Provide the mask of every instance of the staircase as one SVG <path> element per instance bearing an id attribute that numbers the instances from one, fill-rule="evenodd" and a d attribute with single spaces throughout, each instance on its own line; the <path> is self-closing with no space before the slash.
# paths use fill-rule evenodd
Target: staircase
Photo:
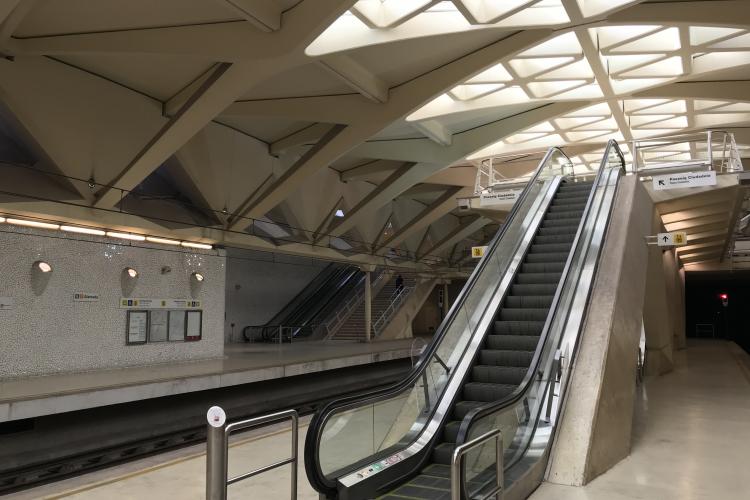
<path id="1" fill-rule="evenodd" d="M 561 185 L 548 210 L 507 296 L 496 315 L 494 325 L 485 337 L 484 345 L 452 406 L 447 420 L 429 459 L 417 476 L 379 498 L 383 500 L 426 500 L 450 498 L 450 467 L 457 436 L 463 419 L 470 411 L 487 403 L 499 400 L 511 394 L 526 376 L 546 320 L 587 201 L 593 183 L 566 182 Z"/>
<path id="2" fill-rule="evenodd" d="M 364 302 L 361 302 L 346 321 L 330 338 L 330 340 L 353 341 L 366 341 L 365 325 Z M 371 321 L 374 323 L 389 306 L 396 290 L 396 277 L 394 274 L 389 282 L 385 284 L 378 294 L 372 298 Z M 403 288 L 409 288 L 413 289 L 416 283 L 415 279 L 408 276 L 404 276 Z"/>

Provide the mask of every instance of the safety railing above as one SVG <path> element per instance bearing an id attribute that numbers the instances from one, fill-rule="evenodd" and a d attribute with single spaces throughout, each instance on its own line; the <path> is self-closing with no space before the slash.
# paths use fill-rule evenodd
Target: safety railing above
<path id="1" fill-rule="evenodd" d="M 632 158 L 628 171 L 642 175 L 646 175 L 650 173 L 662 173 L 695 170 L 703 170 L 714 171 L 718 173 L 735 173 L 743 171 L 743 167 L 740 154 L 733 133 L 719 130 L 708 130 L 706 131 L 633 141 L 630 146 Z"/>
<path id="2" fill-rule="evenodd" d="M 206 500 L 227 500 L 227 486 L 286 465 L 291 465 L 291 473 L 290 496 L 291 500 L 297 500 L 298 439 L 298 413 L 293 409 L 228 424 L 226 415 L 222 407 L 214 406 L 207 411 L 207 446 L 206 469 Z M 291 457 L 233 477 L 228 479 L 229 437 L 231 433 L 277 422 L 291 419 Z"/>

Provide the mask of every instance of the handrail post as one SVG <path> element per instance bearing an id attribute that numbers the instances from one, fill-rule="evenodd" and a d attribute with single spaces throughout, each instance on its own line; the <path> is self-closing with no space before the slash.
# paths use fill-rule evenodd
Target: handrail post
<path id="1" fill-rule="evenodd" d="M 470 441 L 456 447 L 452 455 L 450 475 L 451 481 L 451 500 L 461 500 L 464 487 L 463 475 L 461 466 L 463 462 L 464 455 L 476 448 L 481 446 L 486 442 L 494 439 L 495 443 L 496 473 L 496 484 L 494 488 L 482 497 L 485 500 L 492 498 L 499 500 L 503 498 L 504 477 L 502 433 L 499 429 L 494 429 Z"/>
<path id="2" fill-rule="evenodd" d="M 212 406 L 207 413 L 207 444 L 206 467 L 206 500 L 226 500 L 227 496 L 228 452 L 228 448 L 225 441 L 226 437 L 226 415 L 223 409 L 218 406 Z"/>
<path id="3" fill-rule="evenodd" d="M 707 151 L 709 166 L 709 170 L 713 170 L 713 161 L 712 138 L 712 131 L 708 129 L 707 134 Z"/>

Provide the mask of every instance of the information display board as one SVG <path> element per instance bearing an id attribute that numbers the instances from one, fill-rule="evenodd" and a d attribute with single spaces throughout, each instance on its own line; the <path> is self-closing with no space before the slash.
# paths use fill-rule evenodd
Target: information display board
<path id="1" fill-rule="evenodd" d="M 149 312 L 150 316 L 149 329 L 149 336 L 148 338 L 149 342 L 164 342 L 168 340 L 168 321 L 169 315 L 167 310 L 153 310 Z"/>
<path id="2" fill-rule="evenodd" d="M 168 335 L 168 341 L 185 341 L 185 330 L 186 326 L 185 322 L 186 316 L 186 311 L 182 310 L 169 310 Z"/>
<path id="3" fill-rule="evenodd" d="M 197 341 L 201 339 L 202 333 L 202 311 L 198 310 L 188 310 L 187 315 L 185 339 L 187 341 Z"/>
<path id="4" fill-rule="evenodd" d="M 147 340 L 148 328 L 148 311 L 129 310 L 127 316 L 127 344 L 145 344 Z"/>

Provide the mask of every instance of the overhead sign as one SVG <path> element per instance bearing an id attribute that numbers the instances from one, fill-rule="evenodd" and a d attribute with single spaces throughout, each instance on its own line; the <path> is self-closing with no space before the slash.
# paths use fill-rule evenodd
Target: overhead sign
<path id="1" fill-rule="evenodd" d="M 120 298 L 120 308 L 127 309 L 190 309 L 201 308 L 202 304 L 200 300 L 176 299 L 146 298 Z"/>
<path id="2" fill-rule="evenodd" d="M 518 198 L 520 196 L 521 190 L 507 190 L 505 191 L 492 192 L 488 193 L 482 192 L 480 195 L 480 207 L 500 205 L 508 205 L 512 206 Z"/>
<path id="3" fill-rule="evenodd" d="M 715 171 L 704 171 L 702 172 L 692 172 L 669 174 L 661 175 L 653 177 L 653 186 L 654 190 L 662 190 L 688 188 L 706 186 L 713 186 L 717 184 Z"/>
<path id="4" fill-rule="evenodd" d="M 483 257 L 487 248 L 487 246 L 475 246 L 477 247 L 472 247 L 472 253 L 471 251 L 472 258 L 479 258 Z"/>
<path id="5" fill-rule="evenodd" d="M 0 297 L 0 311 L 5 310 L 9 310 L 14 309 L 15 305 L 14 299 L 11 297 Z"/>
<path id="6" fill-rule="evenodd" d="M 79 292 L 75 292 L 72 299 L 76 302 L 99 302 L 100 298 L 99 294 L 93 293 Z"/>
<path id="7" fill-rule="evenodd" d="M 687 232 L 671 232 L 669 233 L 659 233 L 657 236 L 657 244 L 662 247 L 683 246 L 687 244 Z"/>

